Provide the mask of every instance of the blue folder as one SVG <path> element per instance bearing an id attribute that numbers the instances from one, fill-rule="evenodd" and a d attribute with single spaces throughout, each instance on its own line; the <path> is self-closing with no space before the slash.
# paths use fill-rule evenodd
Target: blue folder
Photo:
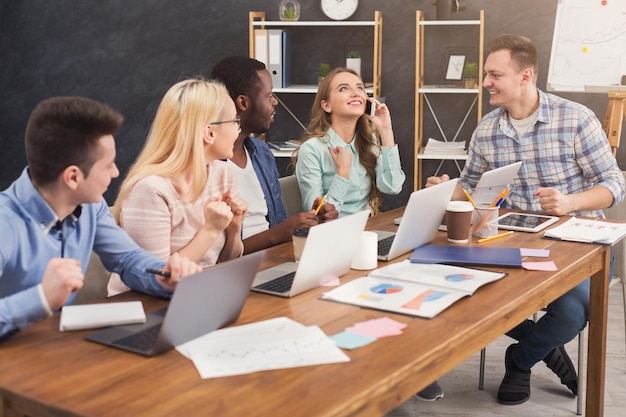
<path id="1" fill-rule="evenodd" d="M 410 257 L 411 263 L 426 263 L 431 264 L 436 263 L 458 265 L 491 266 L 522 267 L 522 260 L 520 248 L 508 248 L 469 246 L 438 245 L 426 244 L 415 249 Z"/>

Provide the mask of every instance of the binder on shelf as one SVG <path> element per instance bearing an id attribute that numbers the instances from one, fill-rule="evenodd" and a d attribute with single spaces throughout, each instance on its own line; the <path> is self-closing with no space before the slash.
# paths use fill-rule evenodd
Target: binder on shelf
<path id="1" fill-rule="evenodd" d="M 287 44 L 287 33 L 285 30 L 277 29 L 268 29 L 268 61 L 267 66 L 272 78 L 273 87 L 284 88 L 289 85 L 289 66 L 287 60 L 288 45 Z"/>
<path id="2" fill-rule="evenodd" d="M 254 58 L 268 66 L 268 29 L 254 29 L 255 47 L 255 54 Z"/>

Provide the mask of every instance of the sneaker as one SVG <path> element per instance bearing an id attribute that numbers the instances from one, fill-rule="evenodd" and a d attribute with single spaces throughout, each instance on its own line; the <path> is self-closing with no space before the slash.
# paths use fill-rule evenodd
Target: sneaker
<path id="1" fill-rule="evenodd" d="M 414 395 L 418 400 L 431 402 L 444 397 L 444 394 L 440 386 L 437 381 L 435 381 L 429 385 L 416 394 Z"/>
<path id="2" fill-rule="evenodd" d="M 560 379 L 562 384 L 566 386 L 571 391 L 574 396 L 577 396 L 578 392 L 578 377 L 574 366 L 569 356 L 565 350 L 564 346 L 559 346 L 551 351 L 544 360 L 549 369 L 551 369 Z"/>

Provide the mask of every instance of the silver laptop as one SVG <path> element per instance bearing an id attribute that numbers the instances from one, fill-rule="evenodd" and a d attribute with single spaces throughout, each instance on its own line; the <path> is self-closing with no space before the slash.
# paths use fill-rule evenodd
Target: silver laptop
<path id="1" fill-rule="evenodd" d="M 448 203 L 453 195 L 458 179 L 453 179 L 440 184 L 413 192 L 410 196 L 403 215 L 400 219 L 397 231 L 393 232 L 374 230 L 378 235 L 378 259 L 388 261 L 397 257 L 433 240 L 437 232 Z"/>
<path id="2" fill-rule="evenodd" d="M 290 297 L 319 286 L 332 278 L 341 276 L 349 271 L 352 260 L 358 248 L 362 234 L 369 216 L 369 211 L 363 211 L 358 213 L 327 222 L 311 227 L 300 259 L 299 263 L 291 262 L 284 263 L 257 273 L 256 277 L 252 285 L 252 290 L 284 297 Z"/>
<path id="3" fill-rule="evenodd" d="M 112 327 L 87 335 L 85 339 L 147 356 L 155 356 L 181 344 L 232 323 L 237 320 L 249 292 L 251 285 L 266 251 L 260 251 L 227 262 L 221 263 L 180 280 L 175 289 L 169 307 L 147 315 L 147 322 L 143 324 L 128 325 Z"/>

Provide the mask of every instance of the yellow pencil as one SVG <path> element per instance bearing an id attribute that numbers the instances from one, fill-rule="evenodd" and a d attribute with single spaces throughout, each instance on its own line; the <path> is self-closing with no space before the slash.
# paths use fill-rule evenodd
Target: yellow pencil
<path id="1" fill-rule="evenodd" d="M 471 204 L 475 207 L 476 207 L 476 206 L 472 198 L 468 192 L 464 189 L 463 190 L 463 191 L 466 197 Z"/>
<path id="2" fill-rule="evenodd" d="M 500 234 L 484 238 L 479 239 L 478 242 L 479 243 L 487 242 L 490 241 L 513 234 L 513 231 L 509 231 Z"/>
<path id="3" fill-rule="evenodd" d="M 319 212 L 321 208 L 325 202 L 326 198 L 327 195 L 324 195 L 321 200 L 320 202 L 315 210 L 315 214 L 316 216 Z"/>

